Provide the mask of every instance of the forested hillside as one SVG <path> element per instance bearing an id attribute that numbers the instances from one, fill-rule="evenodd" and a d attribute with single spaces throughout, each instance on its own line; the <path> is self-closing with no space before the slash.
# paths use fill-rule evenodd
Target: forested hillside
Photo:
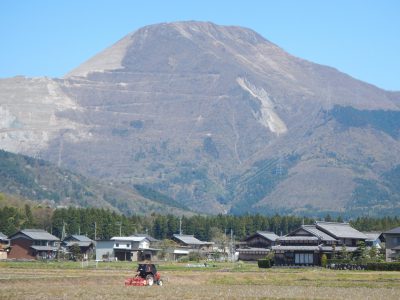
<path id="1" fill-rule="evenodd" d="M 64 223 L 66 234 L 84 234 L 93 239 L 108 239 L 119 234 L 120 225 L 122 235 L 131 235 L 135 233 L 147 233 L 158 239 L 170 239 L 174 233 L 179 233 L 179 216 L 154 214 L 148 216 L 136 215 L 128 217 L 105 209 L 85 208 L 52 209 L 40 206 L 32 207 L 28 204 L 22 207 L 1 206 L 4 196 L 0 196 L 0 231 L 8 235 L 12 234 L 21 228 L 42 228 L 61 238 Z M 198 239 L 210 241 L 227 233 L 229 236 L 231 229 L 236 240 L 240 240 L 258 230 L 275 232 L 279 235 L 287 234 L 303 224 L 313 224 L 315 220 L 310 218 L 305 218 L 294 216 L 285 216 L 281 215 L 269 216 L 256 215 L 236 216 L 219 215 L 215 216 L 203 216 L 198 215 L 189 217 L 182 217 L 182 230 L 184 234 L 194 234 Z M 400 226 L 400 218 L 396 217 L 375 218 L 361 217 L 349 222 L 356 228 L 362 231 L 383 231 Z M 343 221 L 341 217 L 333 219 L 328 215 L 323 220 L 330 221 Z"/>
<path id="2" fill-rule="evenodd" d="M 96 180 L 92 180 L 79 174 L 60 168 L 46 161 L 23 155 L 16 154 L 0 150 L 0 192 L 26 199 L 32 200 L 49 207 L 66 206 L 71 205 L 81 207 L 100 207 L 127 214 L 136 214 L 152 212 L 163 212 L 167 209 L 172 212 L 181 213 L 186 210 L 184 206 L 178 203 L 169 203 L 162 194 L 143 189 L 138 192 L 132 187 L 127 185 L 109 184 Z M 151 195 L 151 199 L 147 198 L 146 195 Z"/>

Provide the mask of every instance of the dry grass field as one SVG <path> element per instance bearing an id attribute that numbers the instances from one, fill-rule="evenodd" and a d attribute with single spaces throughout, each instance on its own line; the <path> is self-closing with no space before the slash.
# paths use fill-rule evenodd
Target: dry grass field
<path id="1" fill-rule="evenodd" d="M 134 273 L 127 268 L 100 267 L 96 269 L 47 267 L 31 265 L 5 263 L 0 263 L 0 299 L 274 299 L 278 298 L 285 299 L 400 299 L 400 272 L 337 271 L 321 269 L 276 269 L 260 270 L 255 266 L 244 267 L 240 270 L 233 267 L 196 268 L 190 269 L 183 266 L 161 266 L 160 268 L 164 281 L 164 286 L 140 287 L 124 287 L 124 280 Z"/>

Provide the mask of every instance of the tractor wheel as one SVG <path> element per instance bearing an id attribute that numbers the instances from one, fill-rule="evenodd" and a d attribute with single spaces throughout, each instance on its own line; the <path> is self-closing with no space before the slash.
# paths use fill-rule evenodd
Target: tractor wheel
<path id="1" fill-rule="evenodd" d="M 146 276 L 146 281 L 148 286 L 152 286 L 154 283 L 154 279 L 153 275 L 150 274 Z"/>
<path id="2" fill-rule="evenodd" d="M 163 285 L 163 281 L 161 279 L 157 281 L 157 283 L 160 287 L 161 286 Z"/>

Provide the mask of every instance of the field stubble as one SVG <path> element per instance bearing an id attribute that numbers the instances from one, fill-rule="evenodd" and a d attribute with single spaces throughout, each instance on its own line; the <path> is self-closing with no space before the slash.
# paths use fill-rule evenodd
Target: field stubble
<path id="1" fill-rule="evenodd" d="M 399 299 L 400 291 L 400 272 L 368 272 L 336 271 L 320 269 L 281 269 L 259 270 L 240 272 L 228 270 L 189 270 L 181 269 L 161 271 L 164 281 L 164 286 L 142 287 L 124 287 L 125 278 L 132 276 L 133 272 L 128 270 L 107 269 L 40 269 L 0 268 L 0 299 L 169 299 L 324 299 Z"/>

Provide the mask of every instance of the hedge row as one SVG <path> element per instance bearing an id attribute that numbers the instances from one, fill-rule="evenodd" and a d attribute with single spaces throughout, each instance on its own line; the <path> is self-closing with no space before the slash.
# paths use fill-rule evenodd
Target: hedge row
<path id="1" fill-rule="evenodd" d="M 379 263 L 368 263 L 367 266 L 367 270 L 386 271 L 400 271 L 400 262 L 381 262 Z"/>
<path id="2" fill-rule="evenodd" d="M 270 259 L 259 259 L 258 262 L 258 267 L 261 268 L 271 268 L 273 264 L 273 261 Z"/>

